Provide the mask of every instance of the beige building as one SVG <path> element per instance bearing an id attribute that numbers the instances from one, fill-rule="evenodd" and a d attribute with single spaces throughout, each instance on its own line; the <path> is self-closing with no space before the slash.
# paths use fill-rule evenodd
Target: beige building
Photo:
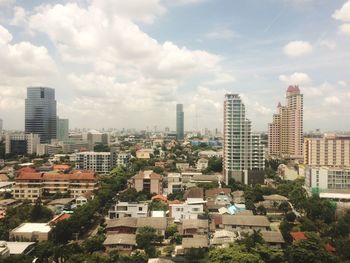
<path id="1" fill-rule="evenodd" d="M 324 137 L 320 138 L 305 138 L 304 147 L 304 164 L 311 166 L 350 166 L 350 136 L 325 135 Z"/>
<path id="2" fill-rule="evenodd" d="M 55 194 L 57 192 L 65 193 L 69 191 L 71 196 L 71 197 L 75 198 L 87 192 L 93 191 L 98 188 L 98 180 L 95 173 L 89 172 L 84 172 L 78 171 L 71 174 L 51 173 L 23 173 L 19 175 L 16 179 L 16 183 L 13 189 L 13 194 L 14 198 L 19 199 L 27 199 L 33 202 L 43 195 L 43 193 Z"/>
<path id="3" fill-rule="evenodd" d="M 11 229 L 10 236 L 10 240 L 23 241 L 44 241 L 48 240 L 51 229 L 50 225 L 46 223 L 24 223 L 12 230 Z"/>
<path id="4" fill-rule="evenodd" d="M 268 151 L 270 156 L 282 158 L 302 159 L 303 153 L 303 94 L 301 94 L 298 86 L 289 86 L 286 93 L 286 106 L 282 106 L 280 102 L 277 107 L 277 113 L 273 115 L 273 120 L 268 127 Z"/>
<path id="5" fill-rule="evenodd" d="M 131 187 L 134 187 L 138 192 L 141 191 L 145 191 L 151 193 L 161 194 L 162 192 L 162 176 L 153 172 L 154 171 L 148 170 L 150 171 L 141 171 L 137 174 L 131 178 L 129 182 Z"/>

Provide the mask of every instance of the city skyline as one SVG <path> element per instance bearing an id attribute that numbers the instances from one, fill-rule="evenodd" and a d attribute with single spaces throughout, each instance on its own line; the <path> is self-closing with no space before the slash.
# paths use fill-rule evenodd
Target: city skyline
<path id="1" fill-rule="evenodd" d="M 283 100 L 283 90 L 290 85 L 299 85 L 305 96 L 305 130 L 320 128 L 324 130 L 350 130 L 349 123 L 341 122 L 350 108 L 349 95 L 349 58 L 348 46 L 350 42 L 347 26 L 349 7 L 344 0 L 322 2 L 310 0 L 252 1 L 250 5 L 225 0 L 220 6 L 212 0 L 180 1 L 157 0 L 151 1 L 113 1 L 113 8 L 108 8 L 109 1 L 1 1 L 0 28 L 2 59 L 7 64 L 0 69 L 0 111 L 6 129 L 23 129 L 25 87 L 41 85 L 55 88 L 58 102 L 58 115 L 70 119 L 71 127 L 105 127 L 107 123 L 116 128 L 133 127 L 138 129 L 148 126 L 169 127 L 174 130 L 173 110 L 178 100 L 186 105 L 185 127 L 192 131 L 198 122 L 198 128 L 212 127 L 222 129 L 222 99 L 227 92 L 240 94 L 248 109 L 247 114 L 254 124 L 253 130 L 266 130 L 277 101 Z"/>

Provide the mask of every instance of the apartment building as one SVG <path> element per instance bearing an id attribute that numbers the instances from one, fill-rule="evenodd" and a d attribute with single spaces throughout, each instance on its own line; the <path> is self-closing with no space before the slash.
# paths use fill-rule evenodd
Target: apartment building
<path id="1" fill-rule="evenodd" d="M 286 106 L 283 106 L 278 102 L 277 111 L 273 116 L 273 120 L 268 127 L 268 147 L 269 155 L 280 158 L 302 159 L 303 153 L 303 97 L 298 86 L 289 86 L 286 92 Z"/>
<path id="2" fill-rule="evenodd" d="M 98 189 L 98 181 L 95 173 L 91 172 L 85 172 L 77 171 L 71 174 L 49 173 L 23 173 L 19 175 L 16 179 L 16 183 L 13 189 L 13 194 L 14 198 L 19 199 L 27 199 L 33 202 L 44 194 L 54 194 L 57 192 L 66 193 L 69 191 L 71 197 L 75 198 L 87 192 L 92 191 Z"/>
<path id="3" fill-rule="evenodd" d="M 162 188 L 162 176 L 153 172 L 154 171 L 148 170 L 150 171 L 141 171 L 130 179 L 129 182 L 130 186 L 134 188 L 139 192 L 140 191 L 145 191 L 151 193 L 162 194 L 163 189 Z"/>
<path id="4" fill-rule="evenodd" d="M 305 138 L 304 145 L 304 164 L 311 166 L 340 166 L 338 167 L 350 166 L 350 136 L 343 136 L 337 135 L 331 134 L 333 135 L 324 135 L 323 137 L 315 138 Z"/>
<path id="5" fill-rule="evenodd" d="M 198 219 L 198 215 L 200 215 L 204 213 L 204 209 L 203 207 L 206 202 L 201 198 L 188 198 L 184 203 L 178 204 L 169 204 L 169 213 L 170 211 L 169 217 L 175 218 L 174 219 L 174 221 L 178 222 L 184 219 Z"/>

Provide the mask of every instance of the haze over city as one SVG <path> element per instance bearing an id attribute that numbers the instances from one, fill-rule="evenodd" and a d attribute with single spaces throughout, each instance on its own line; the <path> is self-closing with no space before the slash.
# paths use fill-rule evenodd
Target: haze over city
<path id="1" fill-rule="evenodd" d="M 70 128 L 81 127 L 99 128 L 106 127 L 144 129 L 148 126 L 169 127 L 174 130 L 176 102 L 184 105 L 186 129 L 205 128 L 222 128 L 224 93 L 239 93 L 247 106 L 247 116 L 251 119 L 254 130 L 266 130 L 278 101 L 284 103 L 285 90 L 290 84 L 299 86 L 304 95 L 304 111 L 305 131 L 318 128 L 325 130 L 349 130 L 348 113 L 350 109 L 349 40 L 350 3 L 343 0 L 325 1 L 307 0 L 225 1 L 203 0 L 170 0 L 52 1 L 0 0 L 0 113 L 5 129 L 24 129 L 24 102 L 27 86 L 48 86 L 56 90 L 58 116 L 70 119 Z"/>

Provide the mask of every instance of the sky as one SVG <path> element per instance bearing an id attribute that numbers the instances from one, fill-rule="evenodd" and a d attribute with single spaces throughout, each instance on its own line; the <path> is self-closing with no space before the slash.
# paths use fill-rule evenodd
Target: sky
<path id="1" fill-rule="evenodd" d="M 70 118 L 70 128 L 130 128 L 143 129 L 156 126 L 160 129 L 167 127 L 175 130 L 175 112 L 177 103 L 184 103 L 185 119 L 185 130 L 205 128 L 222 130 L 223 120 L 223 102 L 225 93 L 237 93 L 241 95 L 255 131 L 265 131 L 280 100 L 283 105 L 288 85 L 298 85 L 304 95 L 304 125 L 306 132 L 319 128 L 323 131 L 350 130 L 349 114 L 350 110 L 350 0 L 248 0 L 242 1 L 222 0 L 31 0 L 0 0 L 0 116 L 3 120 L 5 129 L 24 129 L 24 103 L 27 86 L 46 86 L 55 88 L 58 114 L 61 118 Z"/>

